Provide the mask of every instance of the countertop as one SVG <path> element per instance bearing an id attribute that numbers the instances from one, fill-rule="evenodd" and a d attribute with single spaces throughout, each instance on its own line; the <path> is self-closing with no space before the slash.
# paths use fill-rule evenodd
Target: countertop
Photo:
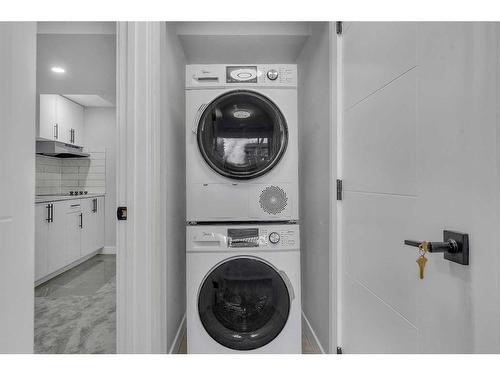
<path id="1" fill-rule="evenodd" d="M 89 193 L 91 194 L 81 195 L 45 195 L 35 196 L 35 204 L 59 201 L 70 200 L 82 199 L 100 197 L 106 195 L 103 193 L 94 193 L 96 194 Z"/>

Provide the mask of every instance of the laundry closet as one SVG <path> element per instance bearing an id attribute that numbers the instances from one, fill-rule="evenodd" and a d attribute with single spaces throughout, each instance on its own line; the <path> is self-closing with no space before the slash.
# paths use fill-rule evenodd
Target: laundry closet
<path id="1" fill-rule="evenodd" d="M 169 100 L 162 107 L 162 152 L 167 174 L 162 178 L 162 191 L 167 191 L 164 203 L 166 258 L 166 348 L 170 353 L 185 352 L 192 353 L 253 351 L 258 353 L 329 352 L 334 332 L 331 313 L 335 307 L 335 271 L 331 251 L 331 237 L 335 227 L 330 199 L 336 167 L 332 161 L 332 147 L 334 143 L 335 97 L 332 88 L 336 74 L 334 58 L 336 52 L 334 22 L 167 22 L 162 32 L 161 53 L 162 95 Z M 226 292 L 232 286 L 240 297 L 229 296 L 223 304 L 210 306 L 212 295 L 218 295 L 212 288 L 225 281 Z M 246 286 L 240 277 L 254 269 L 253 282 Z M 252 116 L 258 118 L 253 130 L 241 129 L 252 121 Z M 234 338 L 238 328 L 254 335 Z M 282 288 L 280 292 L 269 290 L 269 283 Z M 259 295 L 250 296 L 258 287 L 264 291 Z M 246 294 L 248 302 L 235 301 Z"/>

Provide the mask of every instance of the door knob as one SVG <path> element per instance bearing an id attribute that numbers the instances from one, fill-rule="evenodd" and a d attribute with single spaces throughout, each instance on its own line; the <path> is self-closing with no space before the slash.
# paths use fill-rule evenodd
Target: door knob
<path id="1" fill-rule="evenodd" d="M 443 242 L 422 241 L 406 240 L 405 239 L 404 244 L 410 246 L 418 247 L 429 253 L 444 253 L 444 258 L 453 262 L 464 265 L 469 265 L 469 240 L 468 235 L 469 234 L 444 230 L 443 233 Z"/>

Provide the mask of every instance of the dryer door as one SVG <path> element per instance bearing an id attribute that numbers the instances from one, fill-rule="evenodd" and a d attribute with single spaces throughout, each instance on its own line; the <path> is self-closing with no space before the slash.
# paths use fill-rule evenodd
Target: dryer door
<path id="1" fill-rule="evenodd" d="M 266 262 L 257 258 L 249 257 L 238 257 L 226 261 L 213 269 L 207 276 L 201 286 L 198 298 L 198 310 L 201 321 L 208 334 L 221 345 L 234 350 L 250 350 L 259 348 L 269 343 L 277 337 L 284 327 L 288 319 L 290 308 L 290 295 L 286 284 L 279 272 Z"/>
<path id="2" fill-rule="evenodd" d="M 285 152 L 288 141 L 288 131 L 285 119 L 278 107 L 268 98 L 256 92 L 244 90 L 236 90 L 224 94 L 218 97 L 205 108 L 198 122 L 197 135 L 199 149 L 202 155 L 211 168 L 221 175 L 235 179 L 252 179 L 267 173 L 277 164 Z"/>

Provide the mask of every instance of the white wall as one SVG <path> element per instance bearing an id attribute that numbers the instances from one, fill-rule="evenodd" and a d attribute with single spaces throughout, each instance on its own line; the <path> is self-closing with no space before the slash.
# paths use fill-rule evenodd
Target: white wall
<path id="1" fill-rule="evenodd" d="M 186 309 L 185 260 L 186 256 L 185 243 L 185 143 L 184 138 L 185 130 L 185 59 L 183 51 L 175 31 L 175 25 L 167 22 L 163 27 L 161 44 L 162 48 L 161 55 L 162 64 L 161 68 L 162 80 L 161 92 L 162 102 L 162 118 L 161 137 L 162 169 L 165 173 L 161 177 L 162 205 L 164 212 L 166 223 L 164 238 L 166 245 L 166 300 L 167 326 L 166 349 L 170 350 Z"/>
<path id="2" fill-rule="evenodd" d="M 106 195 L 105 200 L 105 246 L 112 247 L 116 247 L 116 218 L 115 214 L 117 205 L 116 202 L 116 111 L 115 107 L 103 108 L 86 107 L 84 111 L 84 143 L 86 151 L 102 154 L 100 151 L 105 150 L 105 191 Z"/>
<path id="3" fill-rule="evenodd" d="M 29 22 L 0 22 L 0 248 L 0 353 L 32 353 L 34 336 L 34 231 L 35 157 L 35 124 L 36 24 Z"/>
<path id="4" fill-rule="evenodd" d="M 299 86 L 298 90 L 299 106 L 299 168 L 300 190 L 300 209 L 302 266 L 302 309 L 313 330 L 317 336 L 324 351 L 331 352 L 334 344 L 330 342 L 330 332 L 331 326 L 330 303 L 334 296 L 330 290 L 330 279 L 332 275 L 330 253 L 330 237 L 334 229 L 330 217 L 330 180 L 334 175 L 334 164 L 330 158 L 331 144 L 331 109 L 335 103 L 330 93 L 331 72 L 333 68 L 330 55 L 329 23 L 313 23 L 312 33 L 301 53 L 298 63 Z"/>

